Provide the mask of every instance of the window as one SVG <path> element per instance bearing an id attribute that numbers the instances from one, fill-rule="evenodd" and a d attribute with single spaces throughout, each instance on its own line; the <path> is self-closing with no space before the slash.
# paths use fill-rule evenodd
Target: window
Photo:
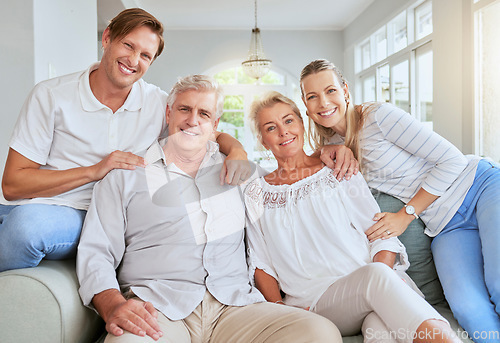
<path id="1" fill-rule="evenodd" d="M 394 99 L 393 103 L 400 108 L 410 113 L 409 99 L 410 101 L 409 90 L 409 60 L 405 60 L 397 64 L 392 67 L 392 76 L 393 74 L 392 82 L 393 86 L 394 84 L 393 99 Z"/>
<path id="2" fill-rule="evenodd" d="M 382 60 L 387 57 L 387 41 L 386 28 L 385 26 L 380 29 L 374 34 L 375 57 L 375 61 L 378 62 Z"/>
<path id="3" fill-rule="evenodd" d="M 433 91 L 433 54 L 431 44 L 430 42 L 416 50 L 416 86 L 417 90 L 416 93 L 416 116 L 420 121 L 432 123 L 432 113 Z"/>
<path id="4" fill-rule="evenodd" d="M 376 99 L 376 89 L 375 76 L 371 75 L 363 79 L 363 102 L 375 101 Z"/>
<path id="5" fill-rule="evenodd" d="M 255 79 L 248 77 L 243 71 L 240 65 L 236 67 L 230 67 L 214 73 L 206 72 L 206 74 L 211 74 L 223 86 L 225 97 L 224 102 L 223 113 L 219 122 L 218 131 L 230 134 L 241 142 L 247 152 L 249 160 L 253 161 L 259 164 L 264 168 L 272 172 L 276 167 L 276 162 L 271 154 L 269 160 L 264 148 L 256 140 L 248 122 L 248 114 L 250 110 L 250 106 L 254 99 L 269 91 L 273 90 L 277 91 L 294 100 L 301 111 L 303 115 L 304 123 L 307 129 L 308 122 L 297 83 L 291 82 L 292 78 L 291 76 L 272 70 L 256 83 Z"/>
<path id="6" fill-rule="evenodd" d="M 496 161 L 500 161 L 500 136 L 497 129 L 500 128 L 500 115 L 498 115 L 498 109 L 500 105 L 500 70 L 498 67 L 498 61 L 500 61 L 500 51 L 498 47 L 500 44 L 500 37 L 498 34 L 498 22 L 500 22 L 500 0 L 490 2 L 478 1 L 476 6 L 474 15 L 475 19 L 475 31 L 474 35 L 475 45 L 475 95 L 476 102 L 475 106 L 476 128 L 476 153 L 484 156 L 488 156 Z"/>
<path id="7" fill-rule="evenodd" d="M 432 47 L 430 43 L 432 39 L 432 0 L 418 0 L 405 10 L 392 18 L 383 26 L 375 31 L 355 47 L 356 76 L 355 81 L 355 90 L 361 93 L 362 101 L 371 101 L 390 102 L 415 116 L 423 122 L 428 122 L 432 127 Z"/>
<path id="8" fill-rule="evenodd" d="M 361 57 L 362 63 L 361 61 L 362 66 L 362 70 L 371 66 L 371 62 L 370 55 L 371 57 L 370 48 L 370 42 L 368 39 L 361 47 Z"/>
<path id="9" fill-rule="evenodd" d="M 390 102 L 391 100 L 390 74 L 390 70 L 389 65 L 387 65 L 387 64 L 383 66 L 378 68 L 379 91 L 378 93 L 377 100 L 384 102 Z"/>
<path id="10" fill-rule="evenodd" d="M 406 11 L 404 11 L 388 23 L 388 27 L 389 47 L 389 55 L 399 51 L 407 46 L 408 41 L 407 36 L 407 15 Z"/>
<path id="11" fill-rule="evenodd" d="M 416 27 L 415 29 L 416 37 L 416 41 L 428 35 L 433 32 L 432 19 L 432 1 L 427 1 L 422 4 L 415 9 L 415 23 Z"/>
<path id="12" fill-rule="evenodd" d="M 237 139 L 244 139 L 244 95 L 226 95 L 224 101 L 223 114 L 220 119 L 219 126 L 219 131 L 226 132 L 230 134 Z"/>

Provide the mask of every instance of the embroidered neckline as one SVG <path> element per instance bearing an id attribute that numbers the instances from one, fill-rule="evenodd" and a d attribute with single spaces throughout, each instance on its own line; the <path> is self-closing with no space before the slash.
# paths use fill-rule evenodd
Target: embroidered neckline
<path id="1" fill-rule="evenodd" d="M 290 185 L 286 184 L 282 185 L 274 185 L 267 183 L 263 177 L 255 180 L 248 185 L 245 194 L 256 203 L 269 209 L 274 208 L 281 208 L 286 207 L 288 203 L 295 205 L 301 200 L 319 192 L 325 186 L 331 188 L 335 188 L 339 185 L 339 181 L 332 175 L 332 170 L 325 166 L 317 172 Z"/>

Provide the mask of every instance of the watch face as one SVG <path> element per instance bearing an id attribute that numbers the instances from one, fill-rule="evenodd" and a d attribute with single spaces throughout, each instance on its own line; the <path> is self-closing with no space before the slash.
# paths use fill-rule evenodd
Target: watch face
<path id="1" fill-rule="evenodd" d="M 406 213 L 412 215 L 415 213 L 415 210 L 413 206 L 409 205 L 407 205 L 406 208 Z"/>

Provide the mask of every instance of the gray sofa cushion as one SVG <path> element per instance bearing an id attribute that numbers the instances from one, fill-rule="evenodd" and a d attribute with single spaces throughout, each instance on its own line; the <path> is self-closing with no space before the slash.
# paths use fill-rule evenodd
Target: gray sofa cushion
<path id="1" fill-rule="evenodd" d="M 4 343 L 35 342 L 39 343 L 44 342 L 89 342 L 93 340 L 102 332 L 103 324 L 99 316 L 93 311 L 83 306 L 78 293 L 78 283 L 75 271 L 75 260 L 57 261 L 49 261 L 43 260 L 38 267 L 13 270 L 0 273 L 0 341 Z"/>
<path id="2" fill-rule="evenodd" d="M 424 233 L 425 224 L 419 219 L 413 221 L 402 235 L 398 237 L 405 246 L 407 251 L 410 263 L 410 267 L 407 271 L 408 275 L 412 278 L 424 295 L 426 300 L 433 305 L 445 305 L 446 303 L 440 282 L 436 271 L 430 246 L 433 240 Z M 397 212 L 404 206 L 403 202 L 389 195 L 373 190 L 371 191 L 380 207 L 382 212 Z"/>

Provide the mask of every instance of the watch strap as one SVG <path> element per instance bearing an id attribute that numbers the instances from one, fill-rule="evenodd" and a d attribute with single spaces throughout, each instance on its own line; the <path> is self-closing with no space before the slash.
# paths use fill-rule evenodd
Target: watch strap
<path id="1" fill-rule="evenodd" d="M 411 213 L 405 212 L 408 214 L 410 214 L 414 216 L 416 218 L 414 219 L 419 219 L 419 217 L 415 212 Z M 406 208 L 409 206 L 405 204 L 404 207 Z"/>

